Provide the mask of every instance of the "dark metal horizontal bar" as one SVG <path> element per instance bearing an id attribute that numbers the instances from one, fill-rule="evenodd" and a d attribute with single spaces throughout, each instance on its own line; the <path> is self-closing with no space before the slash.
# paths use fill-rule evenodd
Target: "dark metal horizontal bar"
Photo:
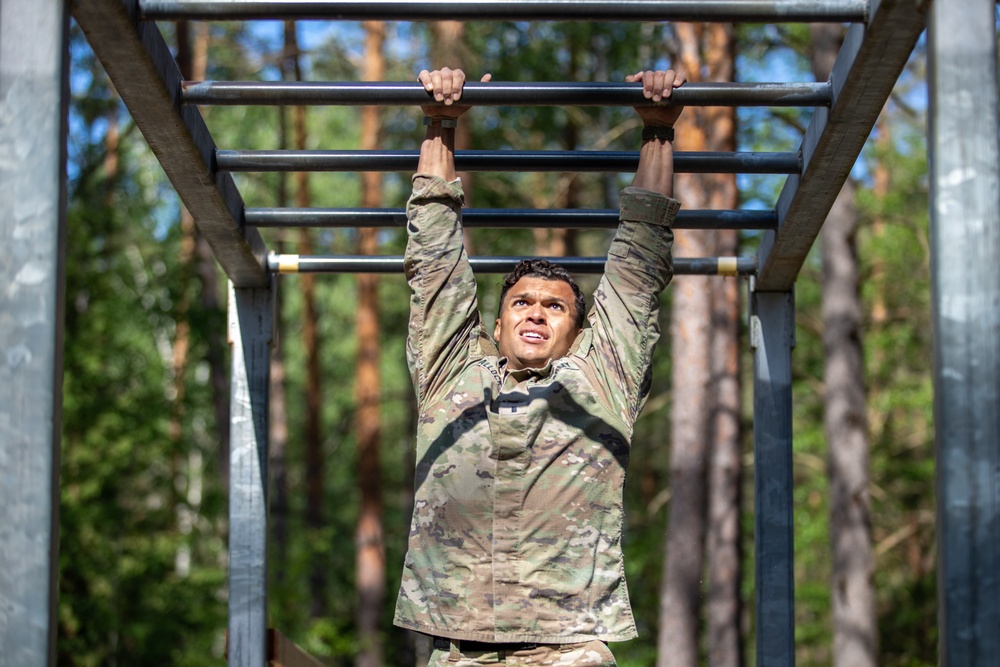
<path id="1" fill-rule="evenodd" d="M 272 272 L 284 273 L 403 273 L 403 258 L 399 256 L 309 256 L 272 254 L 269 258 L 269 266 Z M 673 258 L 674 275 L 721 275 L 725 276 L 752 275 L 756 269 L 756 257 L 709 257 L 705 258 Z M 561 265 L 571 272 L 581 274 L 600 274 L 604 272 L 605 257 L 559 257 L 549 259 Z M 469 262 L 477 273 L 507 273 L 524 257 L 472 257 Z"/>
<path id="2" fill-rule="evenodd" d="M 344 151 L 220 150 L 216 153 L 217 169 L 226 172 L 282 172 L 291 171 L 314 172 L 414 172 L 418 163 L 419 151 Z M 638 165 L 638 151 L 455 151 L 455 166 L 460 171 L 485 172 L 634 172 Z M 688 173 L 794 174 L 800 171 L 800 154 L 789 152 L 744 152 L 726 153 L 704 152 L 675 152 L 674 157 L 675 172 Z"/>
<path id="3" fill-rule="evenodd" d="M 637 21 L 800 22 L 860 22 L 866 20 L 867 0 L 456 0 L 241 0 L 140 0 L 140 17 L 149 20 L 205 19 L 216 20 L 271 19 L 407 20 L 418 21 L 447 20 L 526 20 Z"/>
<path id="4" fill-rule="evenodd" d="M 287 208 L 248 208 L 244 214 L 247 226 L 274 228 L 302 227 L 343 228 L 375 227 L 382 228 L 404 228 L 406 223 L 405 209 L 377 208 L 316 209 Z M 467 228 L 537 228 L 612 229 L 619 223 L 619 210 L 557 209 L 544 210 L 530 209 L 465 209 L 463 213 L 463 225 Z M 685 210 L 681 209 L 673 225 L 675 229 L 714 229 L 767 230 L 776 228 L 777 218 L 774 210 Z"/>
<path id="5" fill-rule="evenodd" d="M 206 81 L 184 83 L 182 94 L 184 103 L 207 105 L 338 105 L 345 106 L 376 105 L 415 106 L 428 103 L 430 97 L 421 84 L 410 82 L 295 82 L 267 81 L 255 82 Z M 655 104 L 643 97 L 641 83 L 558 83 L 468 82 L 463 89 L 462 104 L 472 106 L 650 106 Z M 763 106 L 804 107 L 829 106 L 832 96 L 830 82 L 786 83 L 746 83 L 690 82 L 672 92 L 671 101 L 688 106 Z"/>

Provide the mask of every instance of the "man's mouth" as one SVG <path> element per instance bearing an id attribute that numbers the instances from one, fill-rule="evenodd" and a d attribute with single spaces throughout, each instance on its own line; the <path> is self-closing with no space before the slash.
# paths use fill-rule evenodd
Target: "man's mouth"
<path id="1" fill-rule="evenodd" d="M 521 333 L 521 337 L 531 340 L 543 341 L 547 338 L 542 334 L 538 332 L 534 331 L 526 331 Z"/>

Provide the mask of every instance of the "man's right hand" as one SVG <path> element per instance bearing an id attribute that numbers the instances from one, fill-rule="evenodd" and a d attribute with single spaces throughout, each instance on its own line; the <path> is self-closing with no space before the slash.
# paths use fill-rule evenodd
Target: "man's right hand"
<path id="1" fill-rule="evenodd" d="M 461 98 L 466 76 L 462 69 L 451 69 L 446 67 L 435 71 L 422 70 L 418 76 L 418 80 L 431 95 L 436 103 L 429 103 L 421 107 L 425 115 L 437 118 L 457 119 L 471 107 L 456 104 Z M 491 74 L 487 73 L 482 77 L 481 82 L 487 82 L 491 80 Z"/>

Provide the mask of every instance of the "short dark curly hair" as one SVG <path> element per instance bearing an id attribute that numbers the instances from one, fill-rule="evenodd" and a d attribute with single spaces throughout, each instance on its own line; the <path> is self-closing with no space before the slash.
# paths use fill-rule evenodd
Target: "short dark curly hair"
<path id="1" fill-rule="evenodd" d="M 506 295 L 511 288 L 523 277 L 536 277 L 548 280 L 556 280 L 565 282 L 571 287 L 574 294 L 575 321 L 577 328 L 583 328 L 585 319 L 586 303 L 585 297 L 571 274 L 562 266 L 543 259 L 526 259 L 520 261 L 511 272 L 505 275 L 503 280 L 498 307 L 498 319 L 502 312 Z"/>

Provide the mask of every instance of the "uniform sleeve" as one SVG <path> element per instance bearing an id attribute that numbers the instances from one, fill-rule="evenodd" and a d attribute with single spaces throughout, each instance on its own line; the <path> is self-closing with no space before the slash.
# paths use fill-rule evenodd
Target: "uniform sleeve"
<path id="1" fill-rule="evenodd" d="M 405 273 L 411 289 L 411 300 L 407 349 L 407 359 L 419 406 L 460 371 L 468 357 L 471 342 L 475 340 L 480 328 L 475 279 L 462 243 L 461 210 L 464 198 L 461 182 L 457 180 L 449 182 L 438 177 L 418 174 L 413 177 L 413 190 L 407 205 L 407 223 L 408 239 L 404 259 Z"/>
<path id="2" fill-rule="evenodd" d="M 673 239 L 672 225 L 680 206 L 679 202 L 656 192 L 630 186 L 622 191 L 620 223 L 609 251 L 604 275 L 594 295 L 594 304 L 589 318 L 593 334 L 593 346 L 618 408 L 634 422 L 648 394 L 652 353 L 660 335 L 659 320 L 659 295 L 673 277 L 671 250 Z"/>

